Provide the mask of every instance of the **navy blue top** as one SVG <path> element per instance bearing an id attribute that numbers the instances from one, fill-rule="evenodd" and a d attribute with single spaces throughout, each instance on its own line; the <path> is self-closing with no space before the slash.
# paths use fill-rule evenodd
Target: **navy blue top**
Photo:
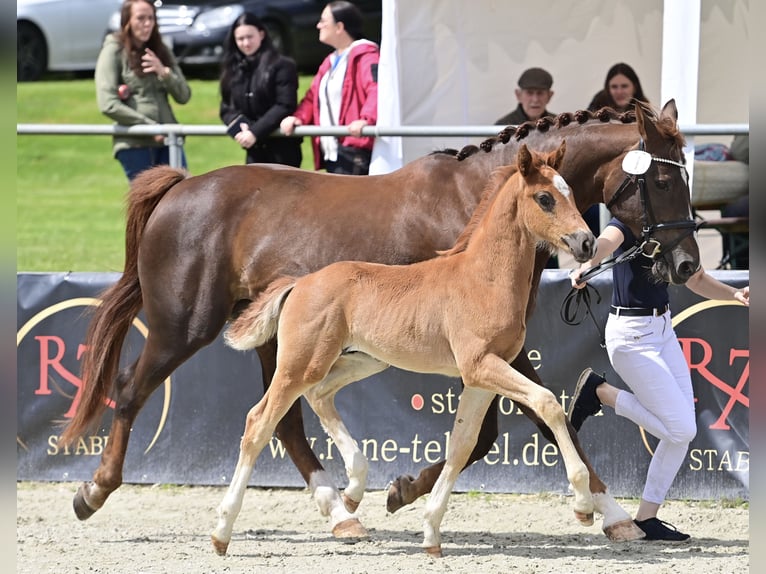
<path id="1" fill-rule="evenodd" d="M 652 259 L 640 254 L 629 262 L 623 262 L 612 267 L 613 278 L 612 305 L 623 307 L 660 308 L 670 303 L 666 281 L 659 282 L 651 276 Z M 620 255 L 635 244 L 636 238 L 632 231 L 622 222 L 613 217 L 608 224 L 620 230 L 624 236 L 624 241 L 615 251 L 615 255 Z"/>

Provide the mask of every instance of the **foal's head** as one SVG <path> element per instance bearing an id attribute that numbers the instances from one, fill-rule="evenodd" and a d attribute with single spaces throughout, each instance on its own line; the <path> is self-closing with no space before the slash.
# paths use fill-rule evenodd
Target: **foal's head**
<path id="1" fill-rule="evenodd" d="M 566 149 L 565 139 L 557 149 L 547 154 L 530 151 L 526 144 L 522 144 L 516 156 L 518 172 L 525 183 L 519 203 L 519 211 L 520 221 L 537 237 L 553 251 L 560 249 L 567 251 L 579 262 L 587 261 L 595 255 L 596 240 L 576 207 L 571 189 L 557 170 L 561 166 Z M 510 179 L 506 185 L 512 184 Z"/>

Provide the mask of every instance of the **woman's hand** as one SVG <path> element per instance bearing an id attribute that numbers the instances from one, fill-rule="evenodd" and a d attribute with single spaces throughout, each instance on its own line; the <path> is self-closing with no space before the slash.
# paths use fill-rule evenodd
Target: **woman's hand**
<path id="1" fill-rule="evenodd" d="M 256 141 L 256 137 L 250 129 L 249 125 L 243 122 L 239 124 L 240 128 L 240 132 L 239 132 L 233 137 L 240 145 L 243 149 L 248 149 L 254 145 Z"/>
<path id="2" fill-rule="evenodd" d="M 146 48 L 144 53 L 142 56 L 142 69 L 145 74 L 151 73 L 155 73 L 159 79 L 165 79 L 170 73 L 170 69 L 164 65 L 158 56 L 150 49 Z"/>
<path id="3" fill-rule="evenodd" d="M 572 287 L 577 289 L 581 289 L 586 286 L 586 281 L 580 281 L 581 273 L 582 275 L 583 269 L 581 268 L 576 268 L 571 271 L 569 275 Z"/>
<path id="4" fill-rule="evenodd" d="M 362 132 L 362 128 L 368 125 L 367 121 L 363 119 L 359 119 L 351 122 L 348 126 L 348 130 L 350 134 L 356 137 L 360 137 Z"/>
<path id="5" fill-rule="evenodd" d="M 287 116 L 280 122 L 280 129 L 284 135 L 292 135 L 296 126 L 302 125 L 302 123 L 297 117 L 293 116 Z"/>
<path id="6" fill-rule="evenodd" d="M 745 287 L 739 290 L 735 291 L 734 295 L 734 299 L 740 302 L 746 306 L 749 306 L 749 286 L 745 286 Z"/>

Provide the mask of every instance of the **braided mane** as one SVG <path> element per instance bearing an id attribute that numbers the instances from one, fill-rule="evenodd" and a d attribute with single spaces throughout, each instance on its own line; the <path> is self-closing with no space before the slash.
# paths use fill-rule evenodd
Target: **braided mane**
<path id="1" fill-rule="evenodd" d="M 546 132 L 552 127 L 562 128 L 574 122 L 581 125 L 593 120 L 603 123 L 612 122 L 626 124 L 637 122 L 635 109 L 631 109 L 625 112 L 618 112 L 610 107 L 604 107 L 594 112 L 582 109 L 574 113 L 562 113 L 554 117 L 543 117 L 536 121 L 530 121 L 514 126 L 508 126 L 502 129 L 497 136 L 489 138 L 478 145 L 468 145 L 459 150 L 452 148 L 434 151 L 430 155 L 442 154 L 455 157 L 459 162 L 481 151 L 490 152 L 498 143 L 507 144 L 512 138 L 518 141 L 528 136 L 531 131 Z M 506 165 L 495 169 L 488 181 L 482 194 L 481 198 L 468 223 L 452 248 L 436 252 L 440 255 L 450 255 L 464 251 L 476 227 L 491 203 L 493 198 L 502 185 L 517 168 L 513 165 Z M 634 100 L 651 119 L 662 136 L 667 139 L 673 139 L 682 162 L 684 157 L 683 153 L 684 139 L 675 120 L 669 117 L 661 117 L 656 110 L 647 103 Z"/>
<path id="2" fill-rule="evenodd" d="M 634 110 L 623 112 L 618 112 L 608 106 L 594 112 L 586 110 L 580 110 L 574 113 L 566 112 L 554 117 L 543 117 L 535 121 L 528 121 L 516 126 L 509 125 L 501 130 L 498 135 L 487 139 L 478 145 L 467 145 L 460 150 L 448 149 L 432 152 L 432 154 L 445 154 L 454 156 L 459 162 L 480 151 L 489 152 L 498 144 L 507 144 L 512 138 L 518 141 L 528 136 L 531 131 L 546 132 L 553 128 L 562 128 L 574 122 L 582 124 L 592 120 L 597 120 L 603 123 L 614 121 L 625 123 L 632 123 L 636 121 L 636 115 Z M 646 104 L 640 102 L 643 108 L 656 118 L 658 114 Z M 663 132 L 670 134 L 670 129 L 672 122 L 669 122 L 661 128 Z"/>

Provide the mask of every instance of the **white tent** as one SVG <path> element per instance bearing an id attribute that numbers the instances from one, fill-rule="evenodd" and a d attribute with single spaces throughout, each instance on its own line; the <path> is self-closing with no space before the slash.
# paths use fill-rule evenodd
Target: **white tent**
<path id="1" fill-rule="evenodd" d="M 530 3 L 505 0 L 383 0 L 383 21 L 379 75 L 379 125 L 490 125 L 517 105 L 514 91 L 519 74 L 528 67 L 539 66 L 553 73 L 555 94 L 548 108 L 555 113 L 584 109 L 602 85 L 609 66 L 623 60 L 636 69 L 647 97 L 659 107 L 672 96 L 678 102 L 681 123 L 748 123 L 749 0 L 538 0 Z M 479 138 L 385 138 L 378 143 L 371 172 L 381 174 L 436 149 L 474 143 Z"/>

